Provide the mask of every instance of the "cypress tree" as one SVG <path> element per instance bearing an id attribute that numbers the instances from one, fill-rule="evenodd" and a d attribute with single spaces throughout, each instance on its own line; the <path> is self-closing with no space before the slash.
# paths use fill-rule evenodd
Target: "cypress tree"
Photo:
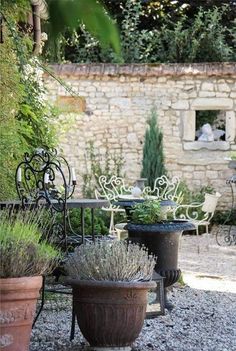
<path id="1" fill-rule="evenodd" d="M 153 107 L 147 122 L 148 126 L 146 130 L 144 143 L 143 152 L 142 168 L 141 177 L 147 178 L 147 182 L 149 187 L 153 188 L 154 182 L 156 178 L 166 174 L 166 170 L 164 164 L 163 141 L 163 134 L 157 123 L 157 113 L 156 108 Z"/>

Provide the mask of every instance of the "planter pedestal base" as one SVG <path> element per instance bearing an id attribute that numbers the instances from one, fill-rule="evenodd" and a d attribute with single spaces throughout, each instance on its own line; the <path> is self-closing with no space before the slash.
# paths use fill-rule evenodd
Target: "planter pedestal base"
<path id="1" fill-rule="evenodd" d="M 154 267 L 155 272 L 164 278 L 165 302 L 165 306 L 168 310 L 173 308 L 166 298 L 167 294 L 166 288 L 177 282 L 182 272 L 178 268 L 178 256 L 179 242 L 181 235 L 184 230 L 192 230 L 196 227 L 191 223 L 187 221 L 181 221 L 173 220 L 175 221 L 167 222 L 169 221 L 153 224 L 140 224 L 128 223 L 126 227 L 128 231 L 130 241 L 141 246 L 145 246 L 148 250 L 149 254 L 154 254 L 157 258 L 157 262 L 155 268 Z"/>

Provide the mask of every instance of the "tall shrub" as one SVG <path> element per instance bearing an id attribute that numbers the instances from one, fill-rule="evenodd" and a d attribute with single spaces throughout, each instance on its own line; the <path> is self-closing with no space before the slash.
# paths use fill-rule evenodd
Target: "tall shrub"
<path id="1" fill-rule="evenodd" d="M 163 134 L 157 123 L 157 111 L 153 106 L 150 116 L 148 120 L 148 126 L 145 134 L 145 138 L 143 150 L 143 156 L 141 177 L 147 178 L 148 185 L 152 188 L 154 184 L 155 179 L 160 176 L 166 174 L 166 170 L 164 164 L 163 141 Z"/>

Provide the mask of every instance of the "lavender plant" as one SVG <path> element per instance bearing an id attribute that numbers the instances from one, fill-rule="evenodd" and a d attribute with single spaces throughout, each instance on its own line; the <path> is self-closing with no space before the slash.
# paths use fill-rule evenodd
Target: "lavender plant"
<path id="1" fill-rule="evenodd" d="M 116 241 L 114 242 L 86 243 L 86 245 L 82 245 L 75 249 L 74 253 L 69 257 L 66 263 L 66 271 L 71 278 L 83 280 L 104 281 L 122 281 L 126 282 L 151 281 L 153 270 L 156 262 L 154 256 L 148 254 L 146 248 L 133 244 L 122 241 Z"/>
<path id="2" fill-rule="evenodd" d="M 43 211 L 20 211 L 16 213 L 7 210 L 0 213 L 0 278 L 9 278 L 41 275 L 52 270 L 60 257 L 60 252 L 42 239 L 42 232 L 43 228 L 39 226 L 43 216 Z"/>

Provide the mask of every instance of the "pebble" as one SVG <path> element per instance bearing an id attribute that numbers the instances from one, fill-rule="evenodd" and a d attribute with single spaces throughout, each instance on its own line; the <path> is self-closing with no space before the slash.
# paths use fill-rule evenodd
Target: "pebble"
<path id="1" fill-rule="evenodd" d="M 132 351 L 235 351 L 236 339 L 235 329 L 236 315 L 236 295 L 228 292 L 224 292 L 197 290 L 186 286 L 174 288 L 170 294 L 169 299 L 175 306 L 171 312 L 167 311 L 165 315 L 152 319 L 145 320 L 143 328 L 138 338 L 133 345 Z M 81 334 L 77 325 L 76 327 L 75 339 L 71 342 L 69 341 L 71 321 L 71 302 L 68 298 L 66 305 L 62 296 L 56 300 L 49 300 L 41 314 L 32 332 L 30 351 L 83 351 L 88 350 L 88 344 Z"/>
<path id="2" fill-rule="evenodd" d="M 183 272 L 190 271 L 196 276 L 204 274 L 220 278 L 221 291 L 214 288 L 216 279 L 211 279 L 210 285 L 203 284 L 191 287 L 176 284 L 170 293 L 169 299 L 175 306 L 171 312 L 167 311 L 165 315 L 152 319 L 145 320 L 142 330 L 138 338 L 132 346 L 132 351 L 236 351 L 236 294 L 232 293 L 236 275 L 236 246 L 220 247 L 216 245 L 215 236 L 203 235 L 199 237 L 193 236 L 183 236 L 180 250 L 179 265 Z M 60 295 L 51 294 L 32 332 L 30 351 L 88 351 L 88 345 L 76 325 L 75 340 L 69 342 L 71 321 L 71 296 L 67 297 Z M 231 283 L 223 290 L 226 281 Z M 200 255 L 197 249 L 198 244 L 200 248 Z"/>

